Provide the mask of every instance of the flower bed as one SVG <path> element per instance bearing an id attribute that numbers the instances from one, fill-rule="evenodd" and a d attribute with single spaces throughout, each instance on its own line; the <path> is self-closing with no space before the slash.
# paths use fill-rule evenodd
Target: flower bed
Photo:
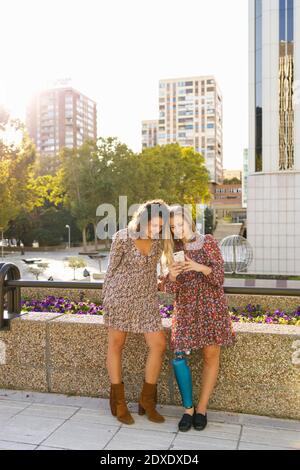
<path id="1" fill-rule="evenodd" d="M 274 311 L 270 309 L 264 308 L 260 305 L 249 304 L 244 307 L 231 307 L 230 314 L 233 322 L 248 323 L 284 324 L 300 326 L 300 305 L 295 311 L 282 310 L 278 309 Z M 34 311 L 37 312 L 56 312 L 64 314 L 76 314 L 103 315 L 104 312 L 101 304 L 88 301 L 89 300 L 78 302 L 62 297 L 48 296 L 39 301 L 27 300 L 22 300 L 22 312 Z M 173 305 L 168 305 L 162 304 L 160 307 L 160 313 L 163 318 L 171 318 L 173 311 Z"/>

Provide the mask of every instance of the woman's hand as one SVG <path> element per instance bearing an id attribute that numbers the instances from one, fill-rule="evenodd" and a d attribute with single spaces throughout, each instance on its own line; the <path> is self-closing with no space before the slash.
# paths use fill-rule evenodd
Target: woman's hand
<path id="1" fill-rule="evenodd" d="M 174 262 L 169 268 L 169 279 L 174 282 L 175 282 L 178 275 L 183 271 L 183 267 L 184 263 L 176 262 Z"/>
<path id="2" fill-rule="evenodd" d="M 183 265 L 183 272 L 192 271 L 201 272 L 207 276 L 208 275 L 212 272 L 212 269 L 209 267 L 202 264 L 200 264 L 196 262 L 191 259 L 186 255 L 185 256 L 186 260 Z"/>

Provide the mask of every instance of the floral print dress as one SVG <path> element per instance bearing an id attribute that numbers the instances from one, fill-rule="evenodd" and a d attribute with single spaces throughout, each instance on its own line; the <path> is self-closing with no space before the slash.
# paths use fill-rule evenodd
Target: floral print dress
<path id="1" fill-rule="evenodd" d="M 174 282 L 169 279 L 169 275 L 161 277 L 163 288 L 166 292 L 175 294 L 174 312 L 172 318 L 171 348 L 177 352 L 188 352 L 210 345 L 219 345 L 229 346 L 234 344 L 236 338 L 232 326 L 227 300 L 223 289 L 224 279 L 224 261 L 217 241 L 211 234 L 203 235 L 196 233 L 196 238 L 194 242 L 185 245 L 180 241 L 175 241 L 175 250 L 183 250 L 187 256 L 198 263 L 211 267 L 212 271 L 207 277 L 203 272 L 190 271 L 179 274 Z"/>
<path id="2" fill-rule="evenodd" d="M 159 309 L 159 299 L 157 289 L 157 265 L 161 257 L 162 253 L 161 243 L 159 239 L 153 239 L 150 251 L 147 255 L 143 255 L 136 246 L 133 239 L 129 236 L 128 227 L 119 231 L 114 234 L 110 253 L 108 269 L 104 281 L 102 294 L 103 292 L 104 321 L 105 325 L 117 330 L 138 333 L 145 333 L 163 330 L 162 320 Z"/>

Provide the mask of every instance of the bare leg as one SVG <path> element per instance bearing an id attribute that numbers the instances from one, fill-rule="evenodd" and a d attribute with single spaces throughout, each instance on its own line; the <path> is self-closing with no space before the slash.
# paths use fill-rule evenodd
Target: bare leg
<path id="1" fill-rule="evenodd" d="M 203 361 L 204 361 L 202 377 L 202 384 L 201 391 L 197 408 L 197 412 L 205 415 L 210 397 L 214 389 L 217 379 L 219 370 L 220 350 L 220 346 L 212 345 L 203 348 Z"/>
<path id="2" fill-rule="evenodd" d="M 118 384 L 122 382 L 122 354 L 126 339 L 127 333 L 109 328 L 108 337 L 108 341 L 107 362 L 107 368 L 111 383 L 114 384 Z"/>
<path id="3" fill-rule="evenodd" d="M 145 382 L 152 384 L 156 384 L 158 380 L 160 373 L 163 359 L 166 348 L 166 340 L 164 331 L 158 331 L 160 332 L 146 333 L 144 334 L 147 345 L 149 349 L 145 370 Z"/>

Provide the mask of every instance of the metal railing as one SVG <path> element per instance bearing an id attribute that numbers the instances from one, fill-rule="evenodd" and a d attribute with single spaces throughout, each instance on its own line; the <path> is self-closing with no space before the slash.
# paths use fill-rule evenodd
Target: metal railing
<path id="1" fill-rule="evenodd" d="M 0 328 L 9 325 L 10 320 L 18 316 L 21 312 L 21 288 L 31 287 L 36 288 L 80 289 L 84 290 L 89 289 L 102 289 L 103 281 L 95 282 L 69 281 L 71 282 L 59 281 L 39 281 L 25 280 L 20 278 L 20 270 L 14 263 L 0 263 Z M 282 288 L 246 286 L 224 286 L 224 292 L 227 294 L 265 295 L 274 296 L 293 296 L 300 297 L 300 289 L 292 288 Z M 7 318 L 4 318 L 4 313 L 5 295 L 7 298 Z"/>

